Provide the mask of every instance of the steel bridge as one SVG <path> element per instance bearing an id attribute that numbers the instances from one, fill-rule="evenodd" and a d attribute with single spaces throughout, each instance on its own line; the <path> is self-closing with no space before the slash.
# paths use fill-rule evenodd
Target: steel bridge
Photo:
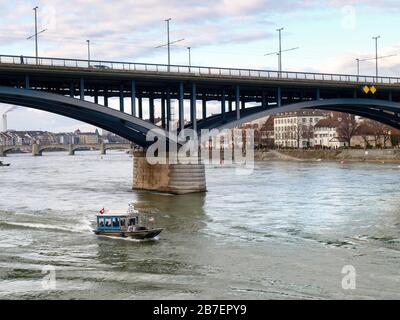
<path id="1" fill-rule="evenodd" d="M 369 118 L 400 129 L 400 78 L 297 72 L 190 66 L 132 63 L 124 62 L 17 56 L 1 56 L 0 57 L 0 102 L 39 109 L 79 120 L 115 133 L 145 148 L 150 142 L 146 142 L 146 134 L 150 129 L 160 128 L 168 131 L 173 120 L 172 104 L 178 105 L 178 130 L 185 128 L 192 128 L 198 131 L 202 129 L 229 128 L 272 114 L 306 108 L 311 108 L 344 112 Z M 210 101 L 217 102 L 219 112 L 211 114 Z M 374 87 L 378 90 L 374 94 L 363 91 L 364 86 Z M 118 109 L 111 108 L 109 99 L 117 99 Z M 156 117 L 161 118 L 161 124 L 156 126 Z"/>

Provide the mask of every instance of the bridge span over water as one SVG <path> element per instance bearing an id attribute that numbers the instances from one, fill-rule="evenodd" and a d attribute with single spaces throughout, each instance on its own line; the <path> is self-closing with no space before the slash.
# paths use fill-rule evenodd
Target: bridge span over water
<path id="1" fill-rule="evenodd" d="M 133 149 L 133 144 L 129 143 L 101 143 L 97 144 L 43 144 L 21 145 L 0 145 L 0 157 L 6 157 L 7 153 L 15 151 L 24 152 L 31 152 L 33 156 L 42 156 L 43 152 L 49 151 L 60 150 L 66 151 L 70 155 L 75 155 L 75 152 L 81 150 L 99 150 L 101 155 L 105 155 L 107 150 L 129 150 Z"/>
<path id="2" fill-rule="evenodd" d="M 161 119 L 161 128 L 168 131 L 172 118 L 172 102 L 178 102 L 178 131 L 186 127 L 197 130 L 231 128 L 255 119 L 276 113 L 305 108 L 309 108 L 345 112 L 369 118 L 400 129 L 400 78 L 296 72 L 191 66 L 148 64 L 110 61 L 94 61 L 56 58 L 11 56 L 2 55 L 0 59 L 0 102 L 13 104 L 43 110 L 76 119 L 113 132 L 143 147 L 147 147 L 151 142 L 146 141 L 146 135 L 149 130 L 157 128 L 155 121 L 158 115 Z M 211 114 L 209 104 L 211 100 L 219 104 L 219 112 Z M 110 108 L 110 101 L 113 97 L 118 99 L 118 109 Z M 366 86 L 370 89 L 373 85 L 377 90 L 374 94 L 362 90 Z"/>

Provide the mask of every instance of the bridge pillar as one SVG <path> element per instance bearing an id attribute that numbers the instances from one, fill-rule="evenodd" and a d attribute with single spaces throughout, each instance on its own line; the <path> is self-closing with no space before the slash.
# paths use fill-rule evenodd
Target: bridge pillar
<path id="1" fill-rule="evenodd" d="M 206 191 L 205 169 L 204 164 L 200 163 L 196 164 L 159 164 L 153 165 L 148 163 L 144 152 L 133 152 L 133 159 L 134 163 L 133 170 L 133 190 L 144 190 L 171 193 L 174 194 L 182 194 L 202 192 Z"/>
<path id="2" fill-rule="evenodd" d="M 42 153 L 40 151 L 40 147 L 37 143 L 33 143 L 35 144 L 32 144 L 32 156 L 42 156 Z"/>
<path id="3" fill-rule="evenodd" d="M 6 153 L 4 152 L 2 147 L 0 147 L 0 157 L 5 157 L 6 155 Z"/>
<path id="4" fill-rule="evenodd" d="M 75 154 L 75 153 L 74 149 L 73 144 L 69 144 L 68 148 L 68 152 L 70 156 L 74 156 Z"/>
<path id="5" fill-rule="evenodd" d="M 106 144 L 102 143 L 100 145 L 100 153 L 101 155 L 105 155 L 106 154 L 106 150 L 105 145 Z"/>

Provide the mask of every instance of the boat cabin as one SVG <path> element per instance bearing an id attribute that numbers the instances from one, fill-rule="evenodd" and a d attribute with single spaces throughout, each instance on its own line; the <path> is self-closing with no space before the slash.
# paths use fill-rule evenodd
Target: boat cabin
<path id="1" fill-rule="evenodd" d="M 127 231 L 131 227 L 135 227 L 139 225 L 139 217 L 130 215 L 125 213 L 121 214 L 122 213 L 112 213 L 108 212 L 103 214 L 97 214 L 97 230 L 106 230 Z"/>

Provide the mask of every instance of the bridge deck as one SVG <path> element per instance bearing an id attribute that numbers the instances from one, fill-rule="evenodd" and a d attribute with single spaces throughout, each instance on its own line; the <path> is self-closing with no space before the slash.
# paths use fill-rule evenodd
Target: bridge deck
<path id="1" fill-rule="evenodd" d="M 54 77 L 78 79 L 82 77 L 90 79 L 95 79 L 99 82 L 103 81 L 137 79 L 144 81 L 158 82 L 171 81 L 195 81 L 204 85 L 208 83 L 213 84 L 235 84 L 240 83 L 254 86 L 275 85 L 300 86 L 304 87 L 311 86 L 339 88 L 352 88 L 367 84 L 374 84 L 383 88 L 400 89 L 400 78 L 390 77 L 381 77 L 354 75 L 299 72 L 264 70 L 192 66 L 153 64 L 109 61 L 54 58 L 47 58 L 41 57 L 37 60 L 33 57 L 8 56 L 0 55 L 0 75 L 16 75 L 21 73 L 44 78 L 50 74 Z"/>

